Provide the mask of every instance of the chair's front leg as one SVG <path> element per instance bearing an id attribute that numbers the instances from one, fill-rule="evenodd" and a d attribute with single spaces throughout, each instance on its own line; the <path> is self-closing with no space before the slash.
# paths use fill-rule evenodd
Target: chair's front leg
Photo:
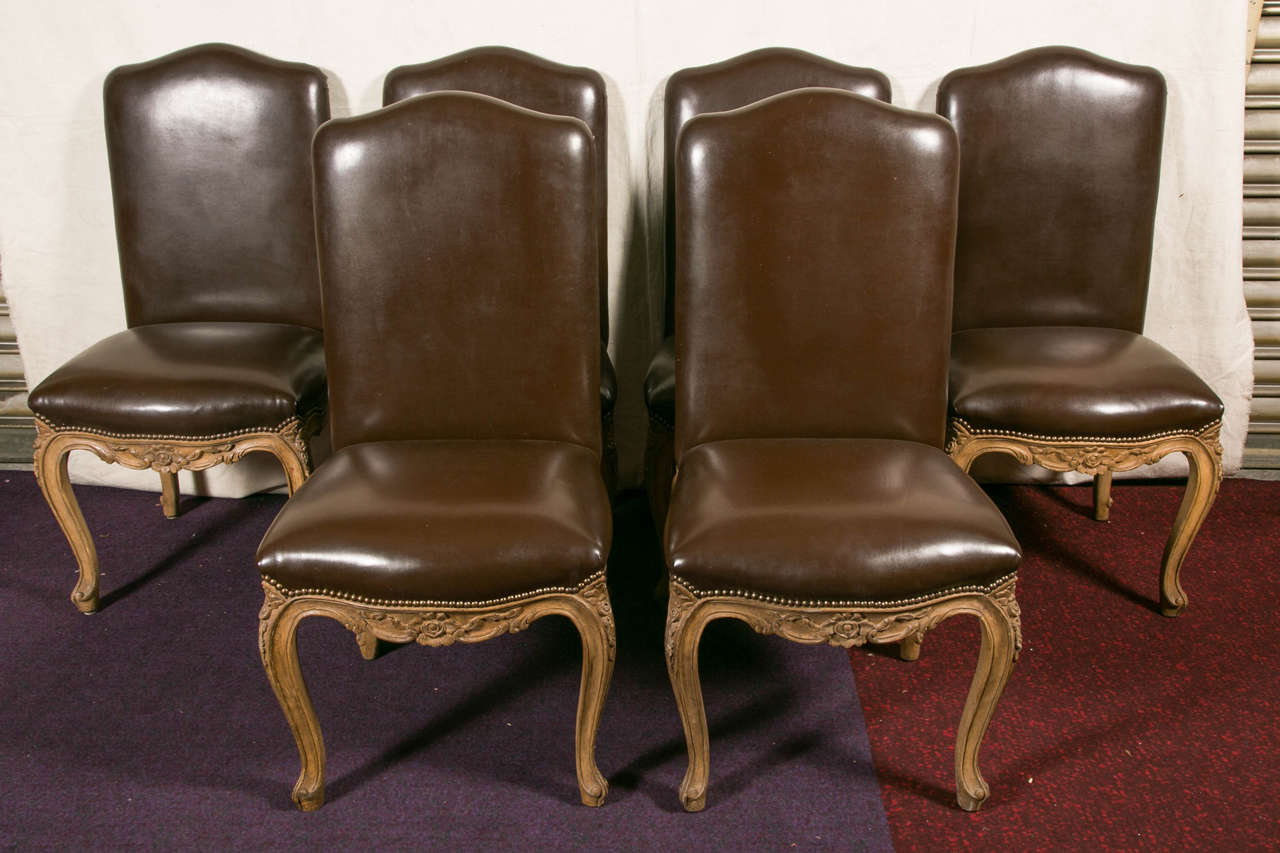
<path id="1" fill-rule="evenodd" d="M 303 679 L 297 654 L 296 637 L 297 626 L 301 619 L 313 614 L 305 601 L 287 601 L 282 594 L 269 584 L 264 583 L 265 599 L 260 615 L 260 652 L 266 673 L 295 739 L 300 754 L 301 769 L 291 797 L 302 811 L 317 810 L 324 802 L 325 749 L 317 718 Z"/>
<path id="2" fill-rule="evenodd" d="M 981 628 L 981 645 L 976 668 L 958 727 L 955 760 L 958 805 L 966 811 L 977 811 L 988 797 L 990 790 L 978 767 L 978 755 L 980 746 L 1013 667 L 1017 643 L 1015 629 L 1011 616 L 990 597 L 970 599 L 952 613 L 971 613 L 978 618 Z"/>
<path id="3" fill-rule="evenodd" d="M 73 604 L 80 612 L 87 614 L 95 612 L 99 604 L 99 565 L 95 545 L 70 483 L 68 471 L 68 454 L 76 446 L 67 436 L 60 435 L 37 419 L 37 435 L 33 455 L 33 469 L 42 492 L 54 516 L 67 539 L 77 563 L 79 575 L 77 583 L 70 597 Z"/>
<path id="4" fill-rule="evenodd" d="M 611 678 L 616 650 L 615 628 L 605 582 L 603 577 L 588 587 L 573 598 L 584 605 L 565 612 L 575 625 L 582 639 L 582 673 L 575 733 L 575 761 L 581 801 L 588 806 L 597 807 L 603 805 L 608 789 L 607 782 L 599 770 L 595 758 L 595 743 L 602 711 Z"/>
<path id="5" fill-rule="evenodd" d="M 709 771 L 709 735 L 698 670 L 698 654 L 700 637 L 707 621 L 696 607 L 696 599 L 682 586 L 673 580 L 670 585 L 665 647 L 668 671 L 685 735 L 689 764 L 679 790 L 679 798 L 686 811 L 695 812 L 705 808 Z"/>
<path id="6" fill-rule="evenodd" d="M 1180 583 L 1180 572 L 1190 546 L 1207 515 L 1216 497 L 1222 477 L 1221 457 L 1222 451 L 1214 435 L 1212 445 L 1199 438 L 1193 439 L 1183 452 L 1189 463 L 1188 483 L 1164 551 L 1160 582 L 1160 608 L 1163 616 L 1176 616 L 1186 607 L 1187 599 Z"/>

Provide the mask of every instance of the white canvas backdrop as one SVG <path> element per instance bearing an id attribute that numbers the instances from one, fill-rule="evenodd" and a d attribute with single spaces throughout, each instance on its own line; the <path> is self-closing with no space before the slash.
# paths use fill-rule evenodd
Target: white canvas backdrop
<path id="1" fill-rule="evenodd" d="M 1242 294 L 1240 249 L 1245 1 L 1207 3 L 1202 0 L 1077 0 L 954 0 L 892 4 L 871 0 L 796 0 L 787 4 L 721 0 L 555 0 L 466 4 L 399 0 L 226 0 L 216 3 L 109 0 L 99 3 L 3 1 L 0 34 L 0 260 L 18 337 L 32 386 L 82 347 L 125 327 L 101 115 L 101 80 L 111 68 L 205 41 L 228 41 L 283 59 L 313 62 L 327 71 L 335 117 L 378 108 L 385 70 L 483 44 L 505 44 L 602 71 L 609 83 L 610 131 L 609 255 L 612 341 L 622 391 L 617 418 L 625 481 L 637 482 L 646 424 L 640 390 L 645 367 L 661 333 L 661 96 L 666 77 L 677 68 L 717 61 L 760 46 L 792 46 L 887 73 L 897 105 L 932 111 L 937 81 L 951 68 L 987 62 L 1032 46 L 1065 43 L 1162 70 L 1169 82 L 1169 101 L 1147 332 L 1196 368 L 1228 403 L 1223 437 L 1228 471 L 1238 468 L 1247 422 L 1253 348 Z M 184 480 L 183 489 L 235 495 L 283 482 L 273 462 L 265 457 Z M 125 471 L 81 453 L 73 455 L 74 480 L 156 489 L 154 473 Z M 1147 473 L 1174 474 L 1185 469 L 1180 456 Z"/>

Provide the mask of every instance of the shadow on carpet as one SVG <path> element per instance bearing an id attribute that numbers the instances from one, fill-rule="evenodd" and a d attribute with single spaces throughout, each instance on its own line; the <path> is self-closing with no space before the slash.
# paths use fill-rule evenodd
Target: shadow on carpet
<path id="1" fill-rule="evenodd" d="M 257 657 L 257 612 L 263 598 L 251 554 L 284 498 L 260 495 L 240 501 L 186 498 L 180 518 L 166 522 L 154 494 L 77 487 L 102 563 L 103 612 L 79 616 L 67 598 L 76 576 L 70 551 L 28 472 L 0 472 L 0 639 L 7 651 L 0 663 L 0 838 L 25 846 L 311 847 L 554 847 L 558 849 L 892 848 L 861 713 L 845 652 L 760 637 L 739 623 L 716 623 L 703 639 L 702 674 L 711 732 L 711 783 L 706 812 L 683 813 L 675 795 L 686 764 L 684 743 L 660 648 L 664 605 L 651 597 L 662 561 L 643 499 L 626 495 L 617 510 L 610 580 L 619 631 L 619 654 L 598 740 L 597 760 L 611 787 L 603 809 L 578 805 L 573 763 L 573 728 L 580 670 L 580 643 L 568 621 L 550 617 L 513 636 L 441 649 L 402 648 L 369 663 L 360 658 L 352 635 L 332 620 L 307 619 L 298 633 L 302 665 L 327 743 L 327 803 L 315 814 L 300 814 L 288 797 L 299 767 L 297 751 Z"/>

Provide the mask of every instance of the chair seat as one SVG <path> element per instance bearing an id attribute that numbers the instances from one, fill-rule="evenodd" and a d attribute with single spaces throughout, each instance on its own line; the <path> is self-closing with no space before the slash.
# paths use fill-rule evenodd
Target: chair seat
<path id="1" fill-rule="evenodd" d="M 290 418 L 325 405 L 325 370 L 322 334 L 316 329 L 283 324 L 226 322 L 190 322 L 140 326 L 112 335 L 78 354 L 46 378 L 29 394 L 30 409 L 52 425 L 125 435 L 205 437 L 257 429 L 273 429 Z"/>
<path id="2" fill-rule="evenodd" d="M 363 443 L 342 448 L 319 468 L 285 506 L 265 536 L 257 552 L 260 570 L 290 591 L 318 590 L 385 601 L 460 602 L 488 601 L 549 588 L 574 588 L 605 567 L 611 536 L 610 507 L 594 452 L 562 441 L 400 441 Z"/>
<path id="3" fill-rule="evenodd" d="M 1196 431 L 1222 417 L 1223 404 L 1214 391 L 1177 357 L 1141 334 L 1109 328 L 1060 327 L 973 328 L 953 335 L 950 377 L 950 411 L 976 429 L 1061 437 L 1134 438 L 1177 430 Z"/>
<path id="4" fill-rule="evenodd" d="M 674 426 L 675 410 L 676 366 L 675 361 L 675 344 L 674 335 L 665 339 L 652 359 L 645 378 L 644 385 L 645 401 L 650 414 L 669 426 Z"/>
<path id="5" fill-rule="evenodd" d="M 799 601 L 899 601 L 956 587 L 985 585 L 1016 570 L 1021 558 L 1020 548 L 1002 515 L 976 484 L 938 448 L 913 442 L 872 439 L 743 439 L 702 444 L 685 453 L 676 480 L 667 523 L 666 550 L 674 574 L 700 591 L 740 591 Z"/>

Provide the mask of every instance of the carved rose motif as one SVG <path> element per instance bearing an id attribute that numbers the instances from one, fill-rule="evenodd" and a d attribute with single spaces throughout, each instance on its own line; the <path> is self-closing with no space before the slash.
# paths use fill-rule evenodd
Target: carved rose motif
<path id="1" fill-rule="evenodd" d="M 420 624 L 418 628 L 418 642 L 425 645 L 428 641 L 442 637 L 447 633 L 447 617 L 442 614 L 433 614 Z"/>

